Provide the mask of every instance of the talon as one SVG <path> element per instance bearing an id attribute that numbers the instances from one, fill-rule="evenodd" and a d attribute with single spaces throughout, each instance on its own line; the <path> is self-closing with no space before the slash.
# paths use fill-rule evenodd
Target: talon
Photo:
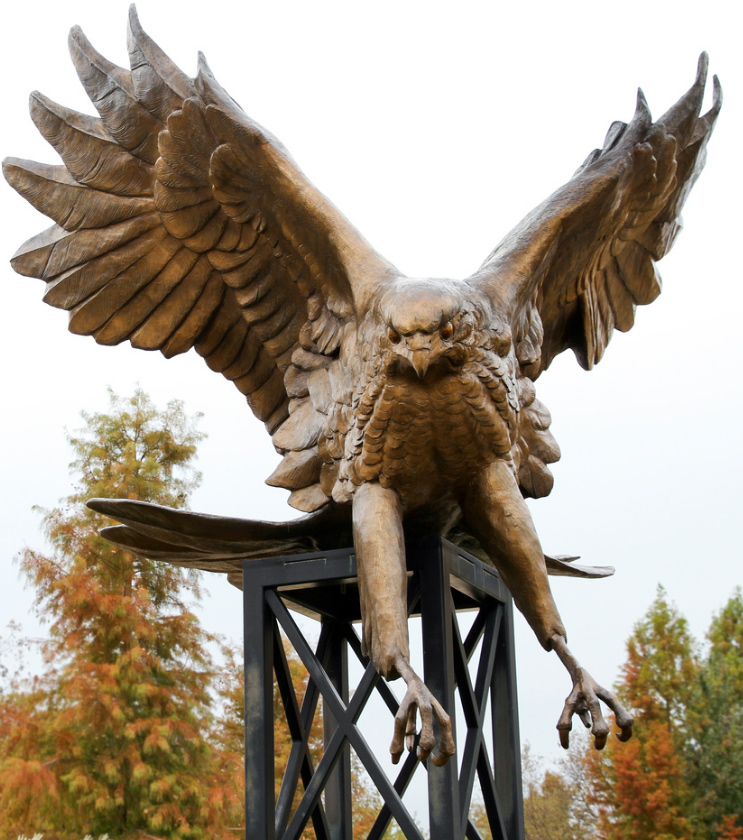
<path id="1" fill-rule="evenodd" d="M 633 731 L 633 726 L 631 721 L 629 724 L 621 728 L 621 732 L 616 735 L 617 739 L 623 742 L 627 741 L 632 737 Z"/>
<path id="2" fill-rule="evenodd" d="M 621 741 L 627 741 L 632 735 L 633 719 L 615 695 L 595 682 L 589 673 L 583 669 L 567 647 L 564 637 L 556 635 L 551 640 L 553 648 L 571 676 L 573 687 L 565 702 L 557 727 L 559 732 L 561 746 L 567 750 L 569 743 L 569 733 L 572 727 L 572 717 L 576 714 L 586 727 L 591 727 L 595 749 L 604 750 L 610 729 L 602 713 L 600 701 L 604 702 L 615 715 L 616 722 L 621 731 L 616 736 Z"/>
<path id="3" fill-rule="evenodd" d="M 407 691 L 395 716 L 393 740 L 390 749 L 393 764 L 397 764 L 402 756 L 403 745 L 412 753 L 414 749 L 418 760 L 425 761 L 430 757 L 437 744 L 434 728 L 434 717 L 438 724 L 439 732 L 438 750 L 432 757 L 433 764 L 440 766 L 446 763 L 455 751 L 450 719 L 448 715 L 419 678 L 410 671 L 408 675 L 402 674 L 408 683 Z M 420 713 L 421 725 L 420 735 L 416 735 L 416 718 Z"/>

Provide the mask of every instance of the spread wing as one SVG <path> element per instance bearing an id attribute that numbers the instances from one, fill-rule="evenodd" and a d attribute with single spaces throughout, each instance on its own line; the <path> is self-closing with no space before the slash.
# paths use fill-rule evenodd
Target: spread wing
<path id="1" fill-rule="evenodd" d="M 11 261 L 18 273 L 46 280 L 45 302 L 70 312 L 69 330 L 94 337 L 101 345 L 130 341 L 133 346 L 173 356 L 193 348 L 245 395 L 251 408 L 273 435 L 289 416 L 284 374 L 296 352 L 313 354 L 316 367 L 331 362 L 344 330 L 366 306 L 379 279 L 394 271 L 304 177 L 280 143 L 248 117 L 214 80 L 202 57 L 196 79 L 185 76 L 143 31 L 132 7 L 129 24 L 130 71 L 116 67 L 95 51 L 77 27 L 70 34 L 70 51 L 79 76 L 99 115 L 98 119 L 71 111 L 36 93 L 31 96 L 31 115 L 42 134 L 57 150 L 65 165 L 51 166 L 13 159 L 4 162 L 5 177 L 18 192 L 55 222 L 53 227 L 23 245 Z"/>
<path id="2" fill-rule="evenodd" d="M 269 522 L 221 517 L 168 508 L 140 501 L 123 499 L 90 499 L 88 507 L 123 524 L 101 529 L 101 534 L 115 544 L 145 556 L 188 568 L 227 574 L 229 581 L 242 590 L 242 564 L 244 560 L 341 549 L 353 544 L 350 506 L 344 505 L 328 505 L 301 518 L 285 522 Z M 439 534 L 487 563 L 491 562 L 463 521 L 454 526 L 446 506 L 433 505 L 413 512 L 404 520 L 407 539 L 420 540 Z M 614 573 L 613 567 L 591 567 L 574 563 L 576 556 L 545 557 L 545 564 L 550 575 L 590 578 L 606 577 Z"/>
<path id="3" fill-rule="evenodd" d="M 584 368 L 589 369 L 600 360 L 615 328 L 625 332 L 633 326 L 636 305 L 652 303 L 662 287 L 654 264 L 668 252 L 681 226 L 680 211 L 704 164 L 707 144 L 721 106 L 721 89 L 716 76 L 713 83 L 714 97 L 711 111 L 699 117 L 707 75 L 707 55 L 701 54 L 695 85 L 655 124 L 640 90 L 635 115 L 629 124 L 615 122 L 609 130 L 603 148 L 592 153 L 570 181 L 533 212 L 501 242 L 470 281 L 488 293 L 510 317 L 516 351 L 523 372 L 533 379 L 546 369 L 557 354 L 570 347 Z"/>

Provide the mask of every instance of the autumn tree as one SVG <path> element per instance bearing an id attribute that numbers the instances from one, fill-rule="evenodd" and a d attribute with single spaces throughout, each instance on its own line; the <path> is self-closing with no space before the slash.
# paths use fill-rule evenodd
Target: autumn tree
<path id="1" fill-rule="evenodd" d="M 603 752 L 596 752 L 582 732 L 572 733 L 573 749 L 559 762 L 547 768 L 525 748 L 523 756 L 524 811 L 527 840 L 590 838 L 597 840 L 743 840 L 743 593 L 738 589 L 713 621 L 707 634 L 708 645 L 701 654 L 686 622 L 661 589 L 645 616 L 637 623 L 627 645 L 627 656 L 616 690 L 636 717 L 635 736 L 625 745 L 611 738 Z M 490 838 L 483 812 L 475 821 L 483 837 Z"/>
<path id="2" fill-rule="evenodd" d="M 85 427 L 68 439 L 76 457 L 71 467 L 77 478 L 76 490 L 56 508 L 43 512 L 43 527 L 52 552 L 27 550 L 20 555 L 21 572 L 34 588 L 38 613 L 50 626 L 42 651 L 46 665 L 45 675 L 29 681 L 13 680 L 0 697 L 0 838 L 45 832 L 63 840 L 78 840 L 87 833 L 125 839 L 146 835 L 187 840 L 233 836 L 225 829 L 240 823 L 241 802 L 237 766 L 225 775 L 230 760 L 214 737 L 213 682 L 215 668 L 208 646 L 210 640 L 188 606 L 199 595 L 197 578 L 171 565 L 152 562 L 116 547 L 98 535 L 106 521 L 84 505 L 90 497 L 132 498 L 182 508 L 199 477 L 192 467 L 200 434 L 177 401 L 158 411 L 140 390 L 130 400 L 111 396 L 110 412 L 84 415 Z"/>
<path id="3" fill-rule="evenodd" d="M 644 617 L 637 623 L 627 645 L 627 657 L 616 691 L 635 715 L 636 723 L 634 737 L 626 744 L 610 739 L 604 752 L 586 751 L 583 756 L 591 786 L 588 798 L 600 813 L 601 837 L 607 840 L 688 840 L 693 836 L 693 824 L 689 817 L 692 807 L 692 795 L 684 755 L 684 746 L 689 736 L 687 713 L 699 673 L 699 665 L 694 642 L 685 620 L 667 599 L 664 589 L 659 587 L 655 600 Z"/>

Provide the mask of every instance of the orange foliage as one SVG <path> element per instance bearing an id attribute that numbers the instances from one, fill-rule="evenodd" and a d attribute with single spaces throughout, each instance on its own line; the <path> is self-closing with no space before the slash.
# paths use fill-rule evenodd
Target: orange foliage
<path id="1" fill-rule="evenodd" d="M 743 827 L 737 825 L 737 818 L 734 816 L 728 815 L 723 817 L 723 821 L 719 828 L 718 840 L 743 840 Z"/>
<path id="2" fill-rule="evenodd" d="M 656 600 L 644 618 L 636 626 L 627 646 L 628 654 L 618 691 L 632 708 L 636 721 L 634 737 L 625 744 L 611 739 L 603 753 L 588 750 L 583 759 L 591 786 L 588 794 L 589 802 L 599 813 L 600 840 L 691 840 L 694 832 L 688 816 L 691 797 L 687 779 L 687 768 L 682 750 L 684 711 L 691 695 L 697 670 L 692 641 L 683 618 L 665 600 L 663 591 L 659 590 Z"/>
<path id="3" fill-rule="evenodd" d="M 178 568 L 149 561 L 116 548 L 98 535 L 106 522 L 83 505 L 90 496 L 127 497 L 180 506 L 195 481 L 188 471 L 198 437 L 177 403 L 158 413 L 140 391 L 130 401 L 112 399 L 112 413 L 89 416 L 84 434 L 72 440 L 80 486 L 59 508 L 44 513 L 44 527 L 54 553 L 24 552 L 20 559 L 23 573 L 35 589 L 39 612 L 52 626 L 42 650 L 49 669 L 42 681 L 31 687 L 18 680 L 0 701 L 0 832 L 44 833 L 65 840 L 106 833 L 123 840 L 143 832 L 165 838 L 193 840 L 234 837 L 229 828 L 241 824 L 241 754 L 232 754 L 220 740 L 213 708 L 215 667 L 207 646 L 211 641 L 187 606 L 185 597 L 198 597 L 197 580 Z M 232 760 L 232 773 L 223 774 Z"/>

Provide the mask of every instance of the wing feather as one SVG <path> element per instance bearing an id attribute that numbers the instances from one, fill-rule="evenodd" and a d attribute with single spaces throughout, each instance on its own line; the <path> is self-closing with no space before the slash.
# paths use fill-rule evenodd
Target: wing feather
<path id="1" fill-rule="evenodd" d="M 143 30 L 136 13 L 129 14 L 127 38 L 131 70 L 132 88 L 137 101 L 150 111 L 155 117 L 164 122 L 171 113 L 179 107 L 182 101 L 196 94 L 192 80 L 182 72 Z"/>
<path id="2" fill-rule="evenodd" d="M 47 285 L 44 301 L 53 306 L 70 310 L 98 293 L 108 285 L 114 286 L 122 275 L 141 261 L 145 261 L 166 239 L 160 227 L 154 227 L 115 250 L 79 265 L 55 277 Z"/>
<path id="3" fill-rule="evenodd" d="M 107 135 L 100 120 L 74 111 L 61 106 L 36 91 L 30 97 L 30 113 L 35 124 L 46 140 L 55 148 L 75 181 L 101 191 L 126 196 L 148 196 L 152 178 L 150 166 L 120 146 Z"/>
<path id="4" fill-rule="evenodd" d="M 160 317 L 167 309 L 161 307 L 170 295 L 172 304 L 176 297 L 181 308 L 187 306 L 189 299 L 196 297 L 211 269 L 207 261 L 185 249 L 182 249 L 168 259 L 167 263 L 158 274 L 107 322 L 103 330 L 95 336 L 103 343 L 119 343 L 127 338 L 132 339 L 134 334 L 144 327 L 155 328 Z M 132 346 L 141 347 L 133 339 Z"/>
<path id="5" fill-rule="evenodd" d="M 188 316 L 193 307 L 200 298 L 207 283 L 214 273 L 206 258 L 199 257 L 188 273 L 188 280 L 184 289 L 176 288 L 165 297 L 146 318 L 142 324 L 129 336 L 133 347 L 146 350 L 158 350 L 165 344 Z"/>
<path id="6" fill-rule="evenodd" d="M 98 332 L 110 320 L 116 321 L 119 311 L 128 305 L 138 292 L 146 288 L 150 282 L 158 278 L 169 262 L 181 250 L 178 244 L 169 239 L 163 231 L 156 229 L 152 234 L 151 249 L 137 260 L 132 265 L 116 276 L 114 283 L 108 283 L 86 299 L 71 311 L 69 327 L 72 332 L 79 334 L 94 334 L 99 343 L 108 344 L 119 343 Z"/>
<path id="7" fill-rule="evenodd" d="M 308 182 L 276 139 L 249 119 L 219 85 L 202 59 L 196 81 L 187 77 L 143 31 L 132 7 L 128 29 L 129 70 L 116 66 L 97 52 L 77 27 L 70 33 L 70 50 L 78 75 L 98 113 L 96 118 L 74 112 L 37 93 L 31 96 L 31 113 L 37 127 L 62 158 L 63 167 L 10 159 L 3 165 L 7 180 L 28 200 L 57 224 L 23 245 L 12 260 L 18 272 L 47 280 L 46 302 L 70 312 L 70 329 L 111 345 L 128 339 L 134 346 L 174 356 L 193 347 L 245 395 L 252 410 L 273 434 L 289 416 L 284 374 L 298 351 L 317 358 L 317 367 L 326 366 L 337 356 L 342 319 L 352 320 L 365 306 L 378 282 L 395 272 Z M 313 420 L 311 437 L 317 438 L 319 421 Z M 310 320 L 307 299 L 312 295 L 314 309 Z M 299 335 L 311 335 L 304 350 Z"/>
<path id="8" fill-rule="evenodd" d="M 10 184 L 38 210 L 66 229 L 75 230 L 82 228 L 102 228 L 120 221 L 154 210 L 154 203 L 151 198 L 120 196 L 91 188 L 77 182 L 64 166 L 54 166 L 11 158 L 4 161 L 4 173 Z"/>
<path id="9" fill-rule="evenodd" d="M 69 42 L 70 53 L 80 80 L 88 96 L 100 115 L 106 130 L 119 145 L 147 163 L 154 164 L 158 157 L 158 135 L 163 126 L 161 121 L 151 113 L 136 97 L 130 73 L 108 61 L 94 49 L 79 27 L 73 27 L 70 33 Z"/>
<path id="10" fill-rule="evenodd" d="M 219 312 L 225 295 L 225 288 L 221 278 L 217 272 L 212 272 L 209 277 L 200 296 L 186 315 L 183 321 L 166 341 L 160 349 L 166 359 L 185 352 L 195 346 L 200 336 L 204 334 L 208 324 L 214 317 L 214 313 Z"/>
<path id="11" fill-rule="evenodd" d="M 498 246 L 470 281 L 509 310 L 522 370 L 534 379 L 565 349 L 572 348 L 582 366 L 589 369 L 601 359 L 615 329 L 626 331 L 634 324 L 634 306 L 650 304 L 661 292 L 661 282 L 655 263 L 668 252 L 680 228 L 680 210 L 704 164 L 705 148 L 721 106 L 721 89 L 716 76 L 713 82 L 713 105 L 707 114 L 699 115 L 706 82 L 707 56 L 701 55 L 694 85 L 669 111 L 654 124 L 644 96 L 639 91 L 635 115 L 629 124 L 614 122 L 608 131 L 603 148 L 592 152 L 570 182 L 534 211 Z M 538 320 L 543 327 L 541 347 L 535 348 L 528 335 Z"/>

